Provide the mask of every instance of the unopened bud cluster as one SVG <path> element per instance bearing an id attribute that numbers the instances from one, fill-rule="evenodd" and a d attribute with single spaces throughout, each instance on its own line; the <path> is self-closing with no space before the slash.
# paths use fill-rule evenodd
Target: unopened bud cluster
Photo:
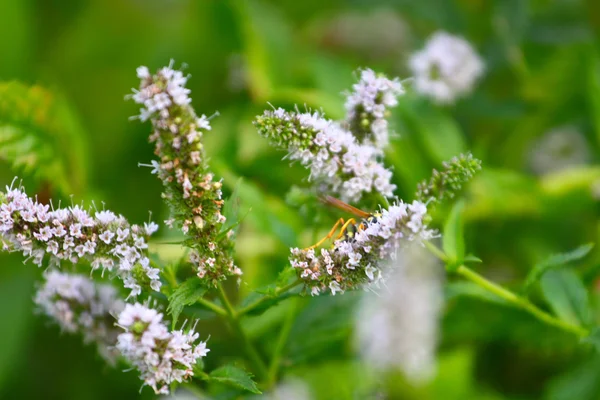
<path id="1" fill-rule="evenodd" d="M 456 194 L 460 192 L 464 184 L 470 181 L 473 177 L 481 168 L 481 161 L 475 158 L 469 153 L 452 158 L 450 161 L 443 162 L 443 167 L 441 171 L 433 170 L 432 176 L 428 181 L 424 181 L 418 184 L 416 198 L 423 202 L 438 203 L 448 199 L 452 199 Z"/>
<path id="2" fill-rule="evenodd" d="M 141 288 L 149 288 L 156 291 L 160 290 L 159 270 L 151 267 L 147 255 L 147 240 L 159 227 L 152 222 L 143 226 L 130 225 L 125 218 L 110 211 L 96 211 L 93 216 L 80 206 L 53 209 L 30 198 L 20 189 L 7 188 L 5 193 L 0 193 L 0 231 L 4 250 L 21 252 L 36 265 L 42 266 L 46 259 L 50 267 L 57 267 L 64 261 L 75 263 L 85 261 L 91 264 L 92 270 L 101 269 L 116 273 L 123 281 L 125 287 L 131 289 L 131 296 L 136 296 L 141 293 Z"/>
<path id="3" fill-rule="evenodd" d="M 292 249 L 290 259 L 292 267 L 296 268 L 299 275 L 314 296 L 329 289 L 333 294 L 378 283 L 385 273 L 380 266 L 382 261 L 394 256 L 406 244 L 410 242 L 419 242 L 433 238 L 434 232 L 428 229 L 423 220 L 427 212 L 426 206 L 420 202 L 416 201 L 411 204 L 400 202 L 382 210 L 377 216 L 357 223 L 355 234 L 335 241 L 331 249 Z"/>
<path id="4" fill-rule="evenodd" d="M 308 113 L 288 112 L 280 108 L 274 111 L 266 111 L 263 115 L 256 118 L 254 123 L 261 135 L 271 140 L 275 145 L 288 151 L 289 160 L 298 160 L 310 170 L 310 178 L 321 192 L 335 195 L 348 202 L 357 202 L 367 193 L 379 193 L 387 197 L 392 197 L 395 186 L 390 182 L 392 175 L 391 171 L 387 170 L 379 159 L 380 152 L 371 145 L 360 145 L 354 135 L 345 129 L 337 122 L 325 118 L 319 113 Z"/>
<path id="5" fill-rule="evenodd" d="M 106 284 L 98 284 L 81 275 L 70 274 L 49 270 L 45 275 L 45 283 L 37 290 L 34 300 L 41 311 L 57 323 L 64 332 L 82 334 L 85 343 L 95 343 L 101 356 L 111 364 L 115 362 L 117 354 L 114 348 L 120 330 L 115 327 L 116 317 L 124 308 L 124 303 L 118 296 L 117 292 L 113 286 Z"/>
<path id="6" fill-rule="evenodd" d="M 194 329 L 169 331 L 163 319 L 163 315 L 157 311 L 142 304 L 135 304 L 127 304 L 118 318 L 118 325 L 126 331 L 118 336 L 116 347 L 127 360 L 137 368 L 145 385 L 152 387 L 157 394 L 169 394 L 169 384 L 176 382 L 183 382 L 194 375 L 193 369 L 198 360 L 208 354 L 206 343 L 201 341 L 197 342 L 199 335 Z"/>
<path id="7" fill-rule="evenodd" d="M 389 127 L 386 119 L 389 108 L 397 105 L 397 97 L 404 93 L 401 83 L 397 79 L 390 80 L 367 69 L 362 71 L 360 80 L 353 87 L 346 100 L 347 118 L 342 121 L 335 121 L 325 118 L 323 114 L 318 112 L 289 112 L 280 108 L 273 111 L 268 110 L 262 115 L 256 117 L 254 124 L 261 135 L 267 138 L 276 146 L 287 151 L 289 160 L 297 160 L 310 171 L 310 177 L 319 192 L 335 195 L 348 202 L 358 202 L 367 194 L 371 193 L 391 198 L 396 187 L 391 181 L 392 174 L 381 162 L 384 147 L 389 143 Z"/>
<path id="8" fill-rule="evenodd" d="M 212 129 L 208 119 L 205 115 L 198 117 L 191 106 L 190 90 L 185 87 L 188 78 L 180 71 L 172 69 L 170 65 L 159 70 L 152 76 L 147 67 L 139 67 L 137 71 L 142 86 L 130 97 L 137 103 L 143 105 L 139 117 L 142 121 L 150 119 L 154 129 L 149 141 L 156 144 L 155 153 L 160 159 L 152 162 L 153 170 L 163 182 L 165 189 L 163 196 L 172 209 L 173 219 L 166 222 L 180 224 L 182 231 L 191 238 L 185 244 L 193 249 L 191 261 L 196 265 L 198 276 L 213 285 L 231 275 L 239 276 L 243 272 L 234 265 L 232 257 L 232 243 L 230 239 L 232 232 L 223 232 L 226 218 L 220 213 L 223 205 L 221 186 L 222 182 L 213 180 L 215 176 L 210 172 L 201 139 L 204 133 Z"/>

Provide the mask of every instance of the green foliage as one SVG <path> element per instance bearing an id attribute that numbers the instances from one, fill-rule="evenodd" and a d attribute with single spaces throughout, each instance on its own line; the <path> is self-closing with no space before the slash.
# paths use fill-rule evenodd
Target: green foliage
<path id="1" fill-rule="evenodd" d="M 587 325 L 590 321 L 590 306 L 587 291 L 580 279 L 573 271 L 566 269 L 548 271 L 541 277 L 541 285 L 542 291 L 546 300 L 556 314 L 562 319 L 571 323 Z"/>
<path id="2" fill-rule="evenodd" d="M 446 256 L 448 258 L 447 263 L 451 269 L 457 266 L 463 262 L 465 254 L 465 245 L 463 221 L 462 212 L 464 208 L 465 204 L 463 201 L 457 201 L 454 205 L 445 223 L 443 233 L 443 249 Z"/>
<path id="3" fill-rule="evenodd" d="M 275 297 L 272 283 L 287 262 L 288 247 L 310 244 L 314 230 L 324 230 L 332 215 L 312 198 L 297 195 L 295 203 L 285 204 L 285 194 L 292 185 L 306 186 L 304 169 L 281 160 L 282 153 L 270 149 L 251 125 L 252 117 L 273 103 L 290 109 L 294 104 L 322 110 L 334 120 L 344 116 L 342 91 L 350 87 L 355 69 L 364 67 L 410 79 L 406 61 L 434 30 L 446 30 L 466 37 L 486 61 L 485 75 L 473 93 L 455 104 L 439 106 L 417 97 L 406 79 L 407 94 L 390 116 L 398 135 L 385 151 L 385 163 L 392 169 L 399 199 L 410 201 L 419 182 L 431 183 L 431 172 L 452 156 L 472 150 L 486 167 L 464 187 L 464 206 L 437 208 L 434 221 L 444 228 L 444 252 L 453 263 L 477 262 L 469 251 L 482 258 L 476 272 L 515 292 L 523 287 L 534 303 L 571 323 L 588 325 L 592 333 L 579 348 L 577 337 L 546 325 L 474 283 L 449 277 L 446 288 L 447 304 L 440 336 L 438 375 L 424 388 L 414 388 L 397 374 L 401 395 L 405 399 L 599 399 L 598 358 L 589 359 L 589 343 L 596 344 L 600 310 L 597 298 L 599 255 L 577 245 L 598 241 L 598 198 L 600 126 L 600 56 L 597 48 L 600 8 L 596 1 L 491 1 L 349 2 L 245 0 L 222 2 L 121 2 L 115 1 L 53 2 L 26 0 L 0 3 L 0 128 L 1 184 L 9 183 L 16 171 L 48 185 L 62 197 L 85 193 L 135 221 L 145 221 L 149 209 L 157 222 L 168 218 L 159 184 L 146 168 L 134 167 L 155 158 L 147 141 L 147 127 L 126 122 L 137 107 L 122 102 L 122 95 L 137 83 L 132 71 L 139 64 L 161 67 L 171 58 L 189 64 L 195 109 L 208 114 L 220 110 L 205 144 L 216 179 L 223 178 L 224 192 L 232 194 L 223 211 L 236 230 L 236 263 L 244 272 L 235 305 L 246 305 L 265 296 L 273 296 L 243 322 L 252 327 L 252 340 L 266 361 L 287 310 L 287 294 Z M 104 367 L 85 346 L 41 322 L 31 325 L 31 284 L 2 273 L 0 314 L 6 316 L 0 330 L 0 398 L 151 398 L 146 388 L 140 396 L 136 376 Z M 356 298 L 350 292 L 341 297 L 298 298 L 298 315 L 282 357 L 282 377 L 303 379 L 320 398 L 369 398 L 380 382 L 354 360 L 352 340 Z M 581 164 L 537 177 L 531 173 L 531 152 L 547 130 L 566 125 L 579 129 L 587 144 L 588 158 Z M 208 367 L 216 368 L 229 362 L 240 350 L 231 344 L 228 328 L 189 304 L 204 296 L 193 276 L 172 293 L 168 310 L 175 324 L 183 311 L 200 317 L 200 334 L 210 333 Z M 176 232 L 161 228 L 159 239 L 149 245 L 174 262 L 186 256 Z M 369 24 L 363 17 L 379 12 L 399 21 L 406 33 L 399 35 L 382 19 Z M 10 257 L 1 259 L 5 271 L 23 271 L 22 263 Z M 233 386 L 219 398 L 241 398 L 239 387 Z M 577 261 L 586 284 L 567 266 Z M 89 135 L 84 135 L 76 116 L 80 116 Z M 180 280 L 189 272 L 183 267 L 177 272 Z M 39 82 L 39 87 L 11 82 Z M 576 249 L 549 257 L 564 249 Z"/>
<path id="4" fill-rule="evenodd" d="M 226 222 L 222 226 L 220 234 L 221 235 L 225 234 L 231 230 L 236 231 L 243 217 L 240 217 L 240 206 L 241 200 L 239 194 L 239 190 L 241 183 L 241 177 L 234 187 L 232 193 L 225 203 L 222 214 L 226 217 Z"/>
<path id="5" fill-rule="evenodd" d="M 0 365 L 0 388 L 11 378 L 13 378 L 13 370 L 15 361 L 25 349 L 27 342 L 30 337 L 33 314 L 31 311 L 31 298 L 33 295 L 34 276 L 33 271 L 26 269 L 12 272 L 6 271 L 0 274 L 0 300 L 5 304 L 12 304 L 3 317 L 11 323 L 5 323 L 0 325 Z"/>
<path id="6" fill-rule="evenodd" d="M 232 365 L 226 365 L 214 370 L 208 375 L 207 380 L 230 386 L 257 394 L 261 393 L 253 379 L 251 374 L 239 367 Z"/>
<path id="7" fill-rule="evenodd" d="M 586 256 L 592 249 L 594 245 L 590 243 L 590 244 L 583 245 L 569 252 L 556 254 L 552 255 L 543 261 L 535 265 L 530 271 L 525 279 L 524 286 L 524 291 L 527 292 L 531 289 L 534 284 L 538 282 L 547 271 L 557 268 L 578 260 Z"/>
<path id="8" fill-rule="evenodd" d="M 55 93 L 39 86 L 28 86 L 15 81 L 0 83 L 0 158 L 9 162 L 15 170 L 26 175 L 32 175 L 45 183 L 53 185 L 64 197 L 79 192 L 85 186 L 87 157 L 83 131 L 73 111 L 64 99 Z"/>
<path id="9" fill-rule="evenodd" d="M 177 287 L 169 297 L 169 304 L 167 310 L 173 317 L 172 325 L 174 328 L 184 307 L 195 303 L 204 296 L 208 289 L 201 280 L 194 277 L 192 277 Z"/>
<path id="10" fill-rule="evenodd" d="M 597 356 L 592 359 L 587 361 L 561 376 L 558 377 L 549 384 L 546 399 L 551 400 L 568 400 L 572 399 L 585 400 L 592 400 L 597 399 L 600 394 L 600 357 Z"/>

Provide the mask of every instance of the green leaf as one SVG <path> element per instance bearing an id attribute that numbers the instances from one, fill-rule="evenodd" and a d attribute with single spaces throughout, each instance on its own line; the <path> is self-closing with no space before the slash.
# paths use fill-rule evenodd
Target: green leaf
<path id="1" fill-rule="evenodd" d="M 236 15 L 242 40 L 244 58 L 247 70 L 249 91 L 258 103 L 270 100 L 274 90 L 279 84 L 290 81 L 290 74 L 294 69 L 298 47 L 294 43 L 292 29 L 285 16 L 276 7 L 263 1 L 255 0 L 235 0 L 230 3 Z"/>
<path id="2" fill-rule="evenodd" d="M 242 301 L 242 307 L 244 307 L 263 297 L 267 297 L 269 299 L 263 302 L 260 306 L 255 308 L 247 314 L 255 316 L 260 315 L 278 303 L 290 297 L 296 296 L 299 293 L 293 289 L 279 295 L 275 294 L 277 289 L 285 286 L 291 282 L 291 278 L 296 276 L 296 272 L 292 267 L 287 267 L 280 272 L 275 283 L 263 286 L 256 289 Z"/>
<path id="3" fill-rule="evenodd" d="M 472 254 L 469 254 L 465 256 L 463 261 L 465 262 L 478 263 L 482 263 L 483 261 L 479 258 L 476 256 Z"/>
<path id="4" fill-rule="evenodd" d="M 586 289 L 581 280 L 573 271 L 566 269 L 547 271 L 541 278 L 541 286 L 544 297 L 556 315 L 564 320 L 574 324 L 588 324 L 590 317 L 590 310 L 588 296 Z"/>
<path id="5" fill-rule="evenodd" d="M 203 297 L 207 290 L 207 286 L 204 286 L 203 282 L 195 277 L 192 277 L 177 287 L 177 288 L 169 297 L 169 304 L 167 310 L 173 317 L 172 327 L 175 326 L 179 316 L 185 306 L 194 304 Z"/>
<path id="6" fill-rule="evenodd" d="M 588 336 L 582 339 L 581 338 L 581 343 L 586 343 L 592 345 L 596 351 L 596 352 L 600 353 L 600 327 L 595 327 Z"/>
<path id="7" fill-rule="evenodd" d="M 232 229 L 233 229 L 239 225 L 240 198 L 239 191 L 240 186 L 243 178 L 239 178 L 236 183 L 230 196 L 225 202 L 223 208 L 223 214 L 226 218 L 226 222 L 222 225 L 221 233 L 227 232 Z"/>
<path id="8" fill-rule="evenodd" d="M 368 367 L 364 364 L 354 360 L 326 359 L 313 362 L 305 365 L 297 366 L 291 371 L 291 376 L 299 378 L 303 382 L 307 384 L 310 389 L 306 396 L 298 396 L 301 398 L 308 398 L 316 400 L 342 400 L 371 399 L 375 398 L 373 394 L 381 377 L 377 375 L 373 369 Z M 408 399 L 411 397 L 402 397 Z"/>
<path id="9" fill-rule="evenodd" d="M 399 106 L 399 112 L 401 115 L 403 124 L 420 142 L 421 146 L 433 162 L 437 165 L 453 157 L 466 151 L 467 148 L 462 131 L 456 122 L 451 116 L 440 109 L 432 107 L 429 103 L 423 101 L 419 98 L 415 98 L 410 96 L 403 100 Z"/>
<path id="10" fill-rule="evenodd" d="M 524 288 L 526 294 L 536 282 L 537 283 L 546 272 L 552 269 L 560 267 L 584 257 L 590 252 L 594 245 L 590 243 L 581 246 L 569 252 L 561 253 L 552 255 L 543 261 L 535 265 L 530 271 L 525 279 Z"/>
<path id="11" fill-rule="evenodd" d="M 2 257 L 4 270 L 0 277 L 0 311 L 5 322 L 0 325 L 0 369 L 0 393 L 5 384 L 10 383 L 10 379 L 15 371 L 16 361 L 31 344 L 30 338 L 34 332 L 31 327 L 33 321 L 32 302 L 35 275 L 33 270 L 22 267 L 15 257 Z"/>
<path id="12" fill-rule="evenodd" d="M 597 143 L 600 143 L 600 58 L 597 52 L 593 51 L 591 55 L 588 58 L 588 99 L 591 112 L 589 114 L 593 121 L 595 130 Z"/>
<path id="13" fill-rule="evenodd" d="M 230 386 L 248 391 L 255 394 L 262 394 L 253 380 L 251 374 L 244 370 L 234 365 L 225 365 L 211 372 L 208 377 L 210 381 L 218 382 Z"/>
<path id="14" fill-rule="evenodd" d="M 595 400 L 599 398 L 600 394 L 600 357 L 595 357 L 570 370 L 564 374 L 554 379 L 549 383 L 547 393 L 544 398 L 550 400 L 570 400 L 574 399 L 581 400 Z"/>
<path id="15" fill-rule="evenodd" d="M 455 265 L 461 262 L 464 258 L 465 249 L 464 238 L 464 232 L 462 212 L 465 204 L 463 200 L 460 200 L 455 203 L 444 225 L 443 234 L 443 250 L 449 259 L 449 263 Z"/>
<path id="16" fill-rule="evenodd" d="M 0 83 L 0 158 L 10 162 L 13 168 L 24 174 L 30 174 L 38 180 L 51 183 L 65 196 L 79 193 L 85 185 L 86 175 L 86 149 L 83 131 L 72 110 L 63 98 L 39 86 L 27 86 L 17 82 Z"/>

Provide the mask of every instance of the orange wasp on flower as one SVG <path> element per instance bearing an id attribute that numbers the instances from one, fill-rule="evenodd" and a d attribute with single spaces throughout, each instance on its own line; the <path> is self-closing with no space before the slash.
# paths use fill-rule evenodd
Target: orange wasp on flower
<path id="1" fill-rule="evenodd" d="M 335 240 L 341 239 L 343 236 L 345 240 L 352 240 L 357 232 L 363 230 L 368 223 L 375 222 L 381 215 L 379 212 L 371 213 L 361 210 L 329 195 L 320 197 L 320 200 L 327 204 L 349 213 L 361 219 L 357 224 L 356 218 L 350 218 L 344 221 L 344 218 L 340 218 L 334 225 L 328 234 L 315 244 L 307 248 L 307 250 L 317 248 L 326 241 L 335 236 L 337 229 L 341 226 L 339 233 L 335 238 Z"/>

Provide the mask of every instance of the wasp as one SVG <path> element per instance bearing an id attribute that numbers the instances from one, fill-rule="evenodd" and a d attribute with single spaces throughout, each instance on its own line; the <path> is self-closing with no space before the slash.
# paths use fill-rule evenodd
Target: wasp
<path id="1" fill-rule="evenodd" d="M 328 234 L 315 244 L 307 248 L 307 250 L 317 248 L 326 241 L 335 236 L 339 227 L 339 233 L 335 238 L 335 240 L 341 239 L 342 237 L 346 240 L 353 240 L 357 231 L 365 229 L 368 223 L 375 222 L 382 216 L 379 212 L 371 213 L 361 210 L 331 196 L 321 196 L 321 201 L 327 204 L 349 213 L 360 219 L 358 222 L 355 218 L 346 219 L 341 218 L 336 222 Z"/>

